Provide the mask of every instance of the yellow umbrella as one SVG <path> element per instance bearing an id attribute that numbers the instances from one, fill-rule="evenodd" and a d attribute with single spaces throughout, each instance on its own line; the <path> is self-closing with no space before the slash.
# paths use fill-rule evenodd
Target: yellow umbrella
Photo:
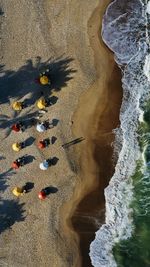
<path id="1" fill-rule="evenodd" d="M 21 145 L 19 143 L 15 143 L 12 145 L 12 149 L 17 152 L 21 150 Z"/>
<path id="2" fill-rule="evenodd" d="M 12 191 L 13 194 L 18 197 L 23 195 L 24 191 L 23 188 L 17 187 L 15 187 Z"/>
<path id="3" fill-rule="evenodd" d="M 22 110 L 22 102 L 15 101 L 12 106 L 15 111 L 19 111 Z"/>
<path id="4" fill-rule="evenodd" d="M 47 76 L 45 75 L 44 75 L 40 77 L 40 83 L 43 85 L 45 85 L 49 84 L 49 80 Z"/>
<path id="5" fill-rule="evenodd" d="M 37 107 L 40 109 L 44 109 L 46 106 L 46 102 L 44 98 L 40 98 L 37 102 Z"/>

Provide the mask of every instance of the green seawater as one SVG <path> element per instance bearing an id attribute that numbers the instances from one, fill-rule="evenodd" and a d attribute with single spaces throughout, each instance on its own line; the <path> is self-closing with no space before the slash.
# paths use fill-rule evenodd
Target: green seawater
<path id="1" fill-rule="evenodd" d="M 135 174 L 132 177 L 133 184 L 134 190 L 134 199 L 132 203 L 131 202 L 131 207 L 133 211 L 133 223 L 134 229 L 132 235 L 132 237 L 126 240 L 122 240 L 113 247 L 113 253 L 118 267 L 150 267 L 150 100 L 144 108 L 144 121 L 140 122 L 138 132 L 139 140 L 139 144 L 141 152 L 141 159 L 137 163 Z"/>

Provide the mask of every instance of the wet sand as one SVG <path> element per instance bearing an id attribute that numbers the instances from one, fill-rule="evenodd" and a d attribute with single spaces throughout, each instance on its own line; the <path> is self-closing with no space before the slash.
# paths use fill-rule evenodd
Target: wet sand
<path id="1" fill-rule="evenodd" d="M 87 191 L 88 192 L 84 192 L 85 196 L 81 195 L 81 199 L 73 215 L 72 220 L 72 224 L 75 231 L 79 234 L 80 242 L 79 240 L 80 245 L 82 261 L 82 266 L 87 267 L 91 267 L 90 259 L 88 255 L 89 251 L 89 246 L 92 241 L 95 237 L 95 233 L 99 228 L 101 224 L 105 222 L 105 208 L 104 189 L 108 185 L 109 181 L 112 176 L 114 172 L 114 163 L 112 160 L 113 152 L 113 148 L 112 143 L 114 140 L 114 135 L 110 132 L 119 125 L 119 121 L 118 117 L 119 111 L 119 106 L 110 115 L 111 109 L 111 104 L 110 103 L 114 101 L 111 96 L 112 92 L 115 98 L 115 102 L 121 103 L 121 95 L 120 78 L 121 78 L 120 71 L 115 66 L 114 72 L 111 79 L 117 79 L 114 84 L 112 80 L 111 85 L 106 88 L 108 90 L 109 100 L 107 104 L 108 106 L 110 104 L 109 108 L 105 110 L 103 115 L 99 117 L 99 122 L 96 130 L 92 130 L 91 135 L 86 134 L 86 141 L 85 147 L 81 148 L 84 150 L 84 155 L 81 161 L 84 165 L 84 161 L 86 161 L 86 164 L 90 165 L 90 172 L 88 168 L 83 171 L 82 178 L 83 180 L 85 176 L 85 185 L 86 187 L 88 182 L 90 187 Z M 97 107 L 95 111 L 95 116 L 99 116 L 99 107 Z M 89 181 L 87 181 L 89 174 L 93 171 L 93 177 L 89 177 Z M 92 167 L 90 155 L 95 161 Z M 94 164 L 98 165 L 96 167 L 97 171 L 96 172 Z M 118 94 L 118 88 L 120 91 Z M 86 158 L 86 152 L 88 156 Z M 82 158 L 82 151 L 81 156 Z"/>
<path id="2" fill-rule="evenodd" d="M 105 220 L 105 205 L 104 190 L 107 186 L 114 172 L 115 163 L 112 159 L 113 155 L 113 147 L 114 135 L 111 131 L 119 126 L 119 113 L 122 100 L 122 95 L 121 72 L 114 61 L 112 52 L 104 45 L 100 35 L 101 27 L 98 23 L 99 18 L 105 10 L 105 6 L 101 3 L 88 22 L 89 36 L 91 44 L 95 53 L 95 63 L 98 79 L 96 83 L 81 97 L 78 109 L 74 117 L 74 122 L 75 126 L 73 128 L 74 133 L 78 134 L 78 132 L 85 137 L 85 141 L 78 150 L 80 156 L 81 176 L 81 194 L 78 193 L 80 185 L 76 188 L 75 195 L 79 195 L 76 204 L 77 206 L 72 216 L 72 225 L 74 229 L 78 234 L 82 266 L 85 267 L 92 267 L 89 255 L 89 248 L 90 244 L 95 237 L 95 233 L 104 222 Z"/>
<path id="3" fill-rule="evenodd" d="M 79 1 L 75 0 L 63 1 L 52 1 L 46 0 L 42 2 L 31 0 L 19 2 L 18 0 L 11 1 L 7 0 L 1 0 L 1 60 L 3 65 L 1 69 L 0 85 L 3 89 L 0 93 L 0 127 L 1 147 L 0 151 L 1 161 L 1 177 L 0 184 L 1 188 L 0 213 L 0 231 L 1 235 L 0 244 L 0 265 L 14 267 L 28 266 L 61 267 L 82 266 L 80 255 L 80 243 L 78 235 L 73 229 L 70 218 L 74 212 L 78 203 L 92 190 L 94 191 L 100 183 L 104 187 L 107 183 L 112 170 L 105 179 L 101 178 L 105 172 L 102 159 L 111 157 L 112 151 L 109 146 L 113 139 L 111 129 L 116 127 L 118 120 L 118 114 L 121 96 L 119 85 L 118 74 L 112 55 L 98 38 L 100 22 L 104 11 L 110 1 L 101 1 L 100 6 L 98 0 Z M 51 68 L 53 81 L 51 88 L 44 89 L 44 93 L 58 98 L 57 103 L 47 109 L 47 113 L 42 116 L 41 120 L 59 119 L 58 125 L 44 134 L 42 138 L 47 138 L 53 136 L 57 137 L 57 143 L 41 152 L 36 146 L 41 137 L 36 131 L 34 126 L 21 134 L 15 134 L 10 131 L 10 126 L 19 119 L 26 121 L 37 116 L 37 108 L 35 103 L 43 89 L 33 82 L 41 70 L 46 68 Z M 22 186 L 27 182 L 34 182 L 34 189 L 19 200 L 12 195 L 13 186 Z M 15 173 L 10 170 L 11 162 L 15 159 L 26 154 L 30 156 L 30 162 Z M 18 99 L 22 100 L 27 99 L 31 100 L 30 105 L 19 114 L 13 112 L 11 106 L 12 102 Z M 11 150 L 12 142 L 23 141 L 32 137 L 35 140 L 18 154 Z M 39 168 L 39 163 L 50 157 L 58 157 L 57 165 L 43 173 Z M 55 194 L 51 194 L 44 202 L 39 201 L 37 194 L 45 186 L 53 186 L 58 190 Z M 63 148 L 62 145 L 81 137 L 86 139 L 67 148 Z M 98 150 L 103 151 L 103 155 L 98 155 Z M 111 166 L 109 159 L 105 167 Z M 117 80 L 116 86 L 113 82 L 115 76 Z M 101 193 L 103 199 L 103 188 Z M 103 200 L 100 204 L 104 206 Z"/>

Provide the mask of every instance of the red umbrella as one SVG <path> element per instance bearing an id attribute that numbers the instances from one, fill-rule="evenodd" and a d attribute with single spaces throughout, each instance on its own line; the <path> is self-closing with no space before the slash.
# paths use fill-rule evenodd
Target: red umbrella
<path id="1" fill-rule="evenodd" d="M 41 191 L 40 191 L 38 195 L 39 199 L 43 200 L 44 199 L 46 198 L 46 194 L 44 190 L 43 190 Z"/>
<path id="2" fill-rule="evenodd" d="M 38 148 L 42 149 L 45 148 L 45 143 L 43 141 L 39 141 L 38 146 Z"/>
<path id="3" fill-rule="evenodd" d="M 21 165 L 17 162 L 15 160 L 12 164 L 12 168 L 14 169 L 18 169 L 20 166 Z"/>
<path id="4" fill-rule="evenodd" d="M 12 130 L 16 132 L 19 132 L 20 130 L 20 128 L 18 124 L 15 124 L 12 126 Z"/>

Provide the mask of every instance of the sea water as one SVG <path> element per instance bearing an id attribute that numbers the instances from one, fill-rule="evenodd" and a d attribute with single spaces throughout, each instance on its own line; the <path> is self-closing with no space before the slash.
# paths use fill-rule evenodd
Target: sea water
<path id="1" fill-rule="evenodd" d="M 102 37 L 107 46 L 115 53 L 115 59 L 122 71 L 123 100 L 120 112 L 120 128 L 115 130 L 116 136 L 115 144 L 118 149 L 118 160 L 115 168 L 115 172 L 110 181 L 109 185 L 105 190 L 106 208 L 105 223 L 96 233 L 95 239 L 90 246 L 90 256 L 93 267 L 146 267 L 150 266 L 150 99 L 150 38 L 150 0 L 114 0 L 108 7 L 103 19 L 102 33 Z"/>

